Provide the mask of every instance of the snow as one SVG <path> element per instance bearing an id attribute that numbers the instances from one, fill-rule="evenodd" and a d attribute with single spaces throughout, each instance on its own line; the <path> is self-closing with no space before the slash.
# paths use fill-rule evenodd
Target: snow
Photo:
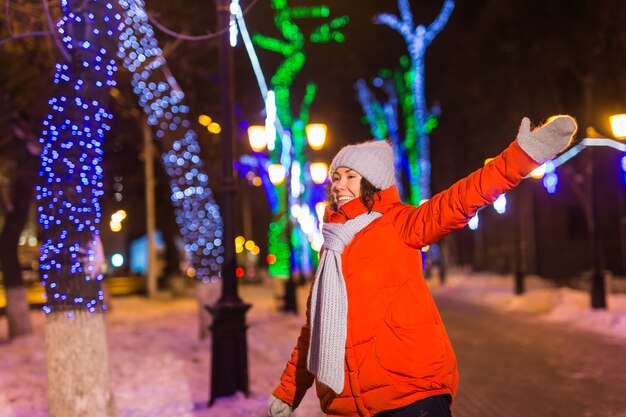
<path id="1" fill-rule="evenodd" d="M 536 276 L 527 276 L 525 280 L 527 291 L 521 295 L 514 295 L 513 291 L 514 285 L 513 276 L 503 276 L 487 273 L 470 275 L 457 272 L 450 275 L 444 287 L 433 288 L 434 292 L 459 297 L 505 311 L 534 313 L 544 321 L 564 324 L 591 332 L 595 332 L 622 338 L 626 343 L 626 290 L 617 286 L 624 287 L 625 280 L 607 276 L 607 310 L 597 310 L 590 308 L 590 292 L 564 287 L 556 288 L 547 281 Z"/>
<path id="2" fill-rule="evenodd" d="M 112 298 L 106 320 L 112 385 L 120 417 L 208 417 L 267 416 L 266 404 L 291 352 L 304 319 L 304 311 L 297 315 L 278 312 L 277 284 L 268 279 L 264 284 L 239 285 L 240 298 L 253 306 L 246 315 L 248 348 L 250 396 L 246 397 L 240 393 L 216 401 L 212 407 L 208 407 L 210 388 L 211 338 L 199 339 L 198 302 L 192 296 L 177 298 L 164 294 L 152 300 L 137 296 Z M 532 276 L 527 279 L 527 293 L 519 296 L 512 295 L 513 277 L 488 274 L 468 274 L 457 271 L 449 275 L 445 286 L 439 286 L 435 279 L 430 283 L 434 293 L 449 297 L 459 297 L 504 311 L 534 314 L 542 320 L 581 328 L 587 331 L 612 335 L 626 342 L 626 293 L 613 293 L 608 296 L 608 310 L 595 311 L 589 308 L 589 293 L 567 288 L 553 288 L 545 281 Z M 35 334 L 8 342 L 6 318 L 0 319 L 0 417 L 47 417 L 44 326 L 45 318 L 41 311 L 32 311 Z M 294 416 L 323 417 L 312 388 Z M 299 288 L 300 307 L 304 305 L 307 288 Z"/>

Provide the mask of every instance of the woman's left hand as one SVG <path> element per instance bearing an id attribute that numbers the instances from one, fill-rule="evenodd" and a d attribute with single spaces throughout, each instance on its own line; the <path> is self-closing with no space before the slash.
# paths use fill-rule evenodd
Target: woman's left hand
<path id="1" fill-rule="evenodd" d="M 293 408 L 286 403 L 272 395 L 270 399 L 268 404 L 269 408 L 268 413 L 268 417 L 292 417 L 293 413 Z"/>

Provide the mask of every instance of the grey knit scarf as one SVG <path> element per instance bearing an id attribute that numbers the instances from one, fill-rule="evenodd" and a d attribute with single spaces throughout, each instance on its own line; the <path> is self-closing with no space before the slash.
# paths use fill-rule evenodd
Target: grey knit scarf
<path id="1" fill-rule="evenodd" d="M 323 224 L 322 231 L 324 242 L 324 250 L 321 257 L 312 289 L 310 315 L 311 334 L 308 355 L 308 370 L 315 375 L 318 381 L 326 385 L 339 395 L 344 388 L 344 369 L 345 347 L 347 331 L 347 320 L 348 302 L 345 282 L 342 273 L 341 255 L 344 249 L 352 240 L 357 233 L 383 214 L 376 212 L 362 214 L 342 224 L 329 223 Z"/>

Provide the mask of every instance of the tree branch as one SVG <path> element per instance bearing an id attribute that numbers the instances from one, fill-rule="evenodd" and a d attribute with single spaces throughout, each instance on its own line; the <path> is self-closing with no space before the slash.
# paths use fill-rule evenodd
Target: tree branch
<path id="1" fill-rule="evenodd" d="M 42 0 L 42 2 L 46 16 L 46 18 L 50 32 L 50 35 L 53 36 L 54 41 L 58 48 L 64 60 L 70 62 L 72 61 L 72 58 L 67 51 L 64 46 L 56 35 L 56 30 L 50 13 L 49 6 L 46 0 Z"/>
<path id="2" fill-rule="evenodd" d="M 411 9 L 408 0 L 398 0 L 398 5 L 400 12 L 402 20 L 405 26 L 412 27 L 413 23 L 413 17 Z"/>
<path id="3" fill-rule="evenodd" d="M 11 41 L 23 38 L 34 36 L 53 36 L 53 33 L 47 32 L 28 32 L 11 36 L 7 38 L 0 40 L 0 46 Z"/>
<path id="4" fill-rule="evenodd" d="M 257 33 L 253 34 L 253 40 L 256 44 L 269 51 L 278 53 L 285 56 L 291 54 L 293 51 L 293 45 L 287 43 L 278 39 L 267 36 Z M 287 52 L 284 51 L 290 48 Z"/>
<path id="5" fill-rule="evenodd" d="M 166 27 L 160 23 L 153 17 L 150 14 L 146 13 L 150 22 L 160 30 L 165 33 L 173 37 L 183 40 L 192 41 L 211 40 L 215 40 L 221 35 L 230 29 L 227 27 L 213 33 L 210 32 L 205 35 L 193 36 L 195 35 L 187 35 L 180 33 L 174 31 Z"/>
<path id="6" fill-rule="evenodd" d="M 406 28 L 406 26 L 399 21 L 395 15 L 384 13 L 386 14 L 380 14 L 374 17 L 374 24 L 384 24 L 395 30 L 401 34 L 405 31 L 411 32 L 410 28 Z"/>
<path id="7" fill-rule="evenodd" d="M 432 41 L 443 28 L 447 22 L 454 8 L 455 4 L 453 0 L 445 0 L 445 2 L 440 13 L 437 17 L 429 26 L 426 32 L 425 41 L 426 45 L 430 44 Z"/>
<path id="8" fill-rule="evenodd" d="M 217 38 L 223 34 L 229 31 L 229 25 L 215 32 L 209 32 L 205 35 L 187 35 L 180 33 L 174 31 L 166 27 L 160 23 L 146 11 L 145 12 L 149 21 L 160 30 L 165 33 L 171 36 L 182 40 L 191 41 L 213 40 Z M 252 7 L 258 2 L 258 0 L 254 0 L 246 9 L 242 11 L 243 15 L 247 14 Z"/>

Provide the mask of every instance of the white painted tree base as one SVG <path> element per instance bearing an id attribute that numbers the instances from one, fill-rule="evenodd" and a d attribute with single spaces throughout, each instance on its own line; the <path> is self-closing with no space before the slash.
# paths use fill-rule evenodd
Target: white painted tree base
<path id="1" fill-rule="evenodd" d="M 102 313 L 92 314 L 85 311 L 75 311 L 72 318 L 68 318 L 66 313 L 52 313 L 47 316 L 45 328 L 46 355 L 48 382 L 49 417 L 116 417 L 117 413 L 111 388 L 104 317 Z"/>

